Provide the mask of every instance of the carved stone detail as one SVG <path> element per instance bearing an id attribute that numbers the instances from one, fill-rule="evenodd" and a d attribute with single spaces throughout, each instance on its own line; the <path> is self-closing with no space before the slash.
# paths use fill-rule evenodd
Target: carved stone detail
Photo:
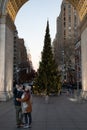
<path id="1" fill-rule="evenodd" d="M 81 21 L 82 21 L 87 13 L 87 0 L 66 0 L 68 1 L 75 7 L 79 15 Z"/>

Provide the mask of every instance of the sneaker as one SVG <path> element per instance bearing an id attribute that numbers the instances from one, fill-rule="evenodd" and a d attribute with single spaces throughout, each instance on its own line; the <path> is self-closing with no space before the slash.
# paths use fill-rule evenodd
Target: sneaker
<path id="1" fill-rule="evenodd" d="M 31 128 L 32 127 L 30 123 L 29 128 Z"/>
<path id="2" fill-rule="evenodd" d="M 30 125 L 26 125 L 22 128 L 26 128 L 25 129 L 30 127 L 28 126 Z"/>

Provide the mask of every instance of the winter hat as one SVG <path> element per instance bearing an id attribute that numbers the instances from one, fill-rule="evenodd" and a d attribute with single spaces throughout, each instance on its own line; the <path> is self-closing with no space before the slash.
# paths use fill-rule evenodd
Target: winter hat
<path id="1" fill-rule="evenodd" d="M 26 86 L 25 89 L 25 91 L 30 91 L 31 90 L 31 86 Z"/>

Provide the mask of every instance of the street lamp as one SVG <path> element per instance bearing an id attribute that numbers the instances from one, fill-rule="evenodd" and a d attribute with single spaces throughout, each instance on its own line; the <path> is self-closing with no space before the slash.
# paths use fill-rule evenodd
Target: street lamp
<path id="1" fill-rule="evenodd" d="M 62 83 L 64 80 L 64 51 L 63 49 L 62 54 L 63 59 L 62 70 L 63 75 L 62 78 Z"/>
<path id="2" fill-rule="evenodd" d="M 17 84 L 19 84 L 19 74 L 20 68 L 19 70 L 17 66 L 16 68 L 16 72 L 17 78 L 16 76 Z"/>

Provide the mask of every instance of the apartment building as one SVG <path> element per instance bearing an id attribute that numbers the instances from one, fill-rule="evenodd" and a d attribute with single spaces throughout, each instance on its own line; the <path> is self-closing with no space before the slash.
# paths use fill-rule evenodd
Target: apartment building
<path id="1" fill-rule="evenodd" d="M 62 80 L 66 80 L 68 79 L 67 75 L 68 71 L 76 69 L 75 68 L 75 42 L 78 38 L 78 33 L 77 29 L 79 25 L 80 22 L 78 14 L 75 9 L 67 0 L 63 0 L 62 4 L 61 5 L 61 11 L 58 17 L 57 18 L 57 24 L 56 31 L 57 29 L 55 39 L 53 43 L 54 51 L 54 55 L 56 62 L 58 66 L 58 68 L 61 72 L 63 77 L 62 76 Z"/>

